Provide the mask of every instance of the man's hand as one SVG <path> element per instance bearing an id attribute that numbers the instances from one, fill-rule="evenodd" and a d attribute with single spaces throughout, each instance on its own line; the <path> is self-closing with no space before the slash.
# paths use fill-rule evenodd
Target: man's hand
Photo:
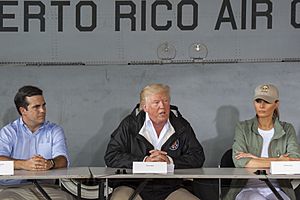
<path id="1" fill-rule="evenodd" d="M 38 171 L 49 170 L 52 166 L 52 165 L 51 161 L 47 160 L 43 157 L 40 155 L 36 155 L 34 156 L 28 160 L 24 161 L 23 166 L 24 169 L 27 170 Z"/>
<path id="2" fill-rule="evenodd" d="M 150 155 L 145 159 L 145 162 L 167 162 L 169 165 L 170 161 L 167 155 L 167 152 L 158 150 L 153 150 L 149 151 Z"/>

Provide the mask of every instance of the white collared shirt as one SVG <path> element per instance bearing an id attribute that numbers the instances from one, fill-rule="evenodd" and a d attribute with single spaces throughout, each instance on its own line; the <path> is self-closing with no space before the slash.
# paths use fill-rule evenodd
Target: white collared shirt
<path id="1" fill-rule="evenodd" d="M 161 150 L 162 145 L 169 139 L 171 135 L 175 133 L 175 129 L 174 128 L 171 124 L 169 120 L 167 121 L 159 135 L 159 138 L 158 136 L 151 120 L 147 112 L 146 111 L 146 116 L 144 124 L 139 133 L 141 135 L 147 139 L 154 147 L 154 149 Z"/>

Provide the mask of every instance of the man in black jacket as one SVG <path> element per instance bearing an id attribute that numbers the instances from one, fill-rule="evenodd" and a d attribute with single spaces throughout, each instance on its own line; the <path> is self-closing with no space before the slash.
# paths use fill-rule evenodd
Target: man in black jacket
<path id="1" fill-rule="evenodd" d="M 159 84 L 147 85 L 141 92 L 140 97 L 140 104 L 138 104 L 131 114 L 126 117 L 121 123 L 117 129 L 113 132 L 105 154 L 105 162 L 108 167 L 121 168 L 132 168 L 133 161 L 156 162 L 166 162 L 169 164 L 174 164 L 175 169 L 190 168 L 197 168 L 202 167 L 205 159 L 203 149 L 201 145 L 197 139 L 193 130 L 189 123 L 183 118 L 176 107 L 170 105 L 170 90 L 167 85 Z M 135 199 L 153 199 L 157 200 L 164 199 L 192 200 L 198 198 L 182 187 L 182 180 L 174 179 L 155 179 L 149 182 Z M 139 183 L 139 180 L 133 181 L 124 181 L 113 182 L 115 188 L 111 198 L 113 200 L 128 199 Z"/>

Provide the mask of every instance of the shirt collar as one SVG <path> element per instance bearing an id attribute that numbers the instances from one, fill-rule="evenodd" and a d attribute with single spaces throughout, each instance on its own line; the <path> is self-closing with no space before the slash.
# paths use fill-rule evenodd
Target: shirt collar
<path id="1" fill-rule="evenodd" d="M 144 125 L 140 131 L 139 134 L 143 135 L 154 147 L 155 149 L 159 149 L 160 150 L 162 146 L 175 132 L 175 131 L 169 120 L 166 122 L 158 138 L 157 137 L 153 124 L 148 114 L 149 113 L 146 113 Z"/>
<path id="2" fill-rule="evenodd" d="M 152 122 L 150 118 L 148 113 L 146 112 L 145 120 L 146 126 L 152 125 L 154 127 Z M 168 119 L 164 126 L 168 125 L 166 126 L 170 127 L 170 123 L 169 119 Z"/>
<path id="3" fill-rule="evenodd" d="M 274 121 L 274 139 L 277 139 L 281 137 L 285 134 L 286 134 L 286 133 L 281 124 L 280 123 L 278 118 L 277 117 Z M 259 134 L 258 131 L 258 120 L 257 116 L 255 117 L 254 118 L 254 122 L 252 127 L 252 131 L 257 134 Z"/>
<path id="4" fill-rule="evenodd" d="M 21 116 L 19 119 L 20 126 L 21 125 L 22 126 L 31 132 L 27 125 L 25 124 Z M 37 132 L 45 126 L 47 122 L 45 120 L 38 129 L 38 130 L 34 132 Z"/>

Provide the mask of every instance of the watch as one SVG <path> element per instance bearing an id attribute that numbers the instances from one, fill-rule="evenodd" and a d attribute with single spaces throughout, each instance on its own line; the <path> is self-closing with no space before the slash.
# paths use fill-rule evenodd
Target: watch
<path id="1" fill-rule="evenodd" d="M 55 165 L 54 159 L 50 159 L 49 161 L 50 161 L 52 166 L 49 168 L 52 169 L 56 166 Z"/>

